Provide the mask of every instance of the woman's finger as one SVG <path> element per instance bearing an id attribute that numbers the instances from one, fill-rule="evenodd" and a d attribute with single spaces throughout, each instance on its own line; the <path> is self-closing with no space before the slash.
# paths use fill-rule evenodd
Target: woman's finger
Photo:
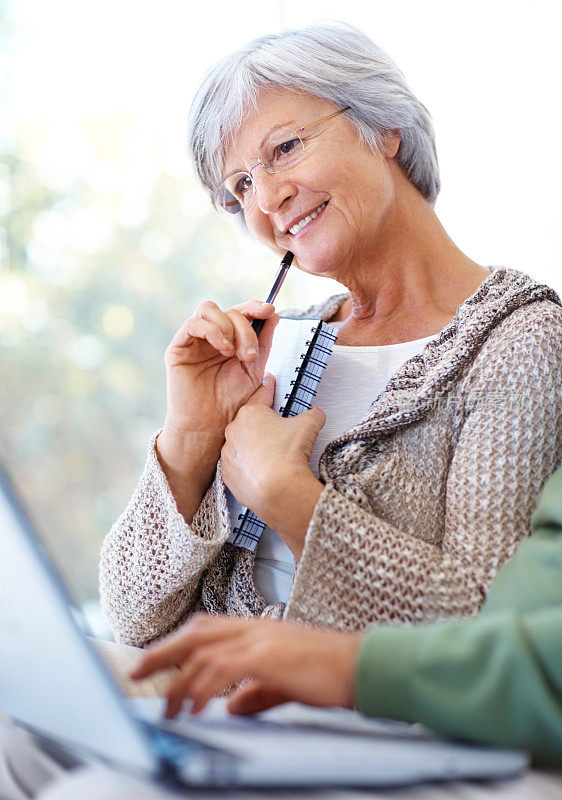
<path id="1" fill-rule="evenodd" d="M 276 314 L 274 314 L 268 318 L 259 336 L 259 351 L 258 358 L 256 365 L 262 376 L 265 371 L 266 365 L 270 352 L 276 327 L 279 322 L 280 317 Z"/>
<path id="2" fill-rule="evenodd" d="M 204 663 L 200 668 L 193 671 L 187 686 L 187 692 L 192 701 L 191 714 L 197 714 L 202 710 L 210 699 L 222 693 L 234 684 L 253 676 L 253 670 L 255 666 L 255 658 L 250 647 L 240 642 L 237 645 L 226 649 L 222 648 L 216 648 L 208 653 Z"/>
<path id="3" fill-rule="evenodd" d="M 276 385 L 275 377 L 269 373 L 265 373 L 262 383 L 250 397 L 244 407 L 253 406 L 264 406 L 267 408 L 271 409 L 274 399 L 275 383 Z"/>
<path id="4" fill-rule="evenodd" d="M 182 664 L 179 677 L 178 675 L 169 686 L 166 697 L 166 706 L 165 715 L 168 719 L 174 717 L 181 709 L 184 700 L 190 696 L 189 691 L 190 683 L 196 671 L 203 669 L 212 649 L 204 646 L 201 646 L 196 653 Z"/>
<path id="5" fill-rule="evenodd" d="M 194 338 L 207 339 L 205 332 L 215 329 L 213 347 L 219 340 L 229 344 L 232 350 L 234 346 L 234 329 L 229 318 L 216 304 L 206 300 L 198 306 L 192 316 L 185 320 L 170 342 L 169 348 L 184 347 L 190 344 Z"/>
<path id="6" fill-rule="evenodd" d="M 281 691 L 267 689 L 260 680 L 254 680 L 237 689 L 230 695 L 227 701 L 227 710 L 233 714 L 251 714 L 258 713 L 290 701 L 291 698 Z"/>
<path id="7" fill-rule="evenodd" d="M 219 327 L 223 334 L 229 341 L 233 341 L 234 332 L 229 318 L 227 312 L 223 311 L 217 304 L 211 301 L 202 301 L 196 308 L 193 317 L 204 319 L 215 324 Z"/>
<path id="8" fill-rule="evenodd" d="M 241 647 L 239 643 L 229 646 L 214 644 L 200 647 L 187 662 L 182 665 L 180 675 L 173 681 L 168 690 L 167 697 L 166 717 L 174 717 L 181 708 L 183 701 L 189 697 L 193 702 L 191 711 L 195 713 L 201 710 L 209 699 L 231 684 L 240 680 L 239 673 L 243 677 L 247 674 L 247 670 L 251 668 L 251 658 L 248 654 L 246 647 Z"/>
<path id="9" fill-rule="evenodd" d="M 175 352 L 179 354 L 196 340 L 205 340 L 216 350 L 227 356 L 233 356 L 235 348 L 234 342 L 226 338 L 221 330 L 215 323 L 199 318 L 192 317 L 185 322 L 173 338 L 166 352 L 167 356 Z"/>
<path id="10" fill-rule="evenodd" d="M 195 650 L 205 644 L 218 641 L 228 642 L 239 637 L 245 633 L 251 621 L 224 617 L 217 618 L 204 615 L 199 615 L 189 623 L 163 641 L 150 646 L 145 652 L 140 662 L 131 674 L 131 678 L 135 680 L 147 677 L 157 671 L 168 668 L 186 660 Z"/>
<path id="11" fill-rule="evenodd" d="M 229 318 L 234 329 L 236 352 L 237 357 L 242 361 L 247 362 L 255 362 L 258 358 L 259 345 L 258 344 L 258 339 L 247 317 L 234 307 L 227 312 Z"/>
<path id="12" fill-rule="evenodd" d="M 235 305 L 232 309 L 238 311 L 244 315 L 248 319 L 266 319 L 273 315 L 275 311 L 274 305 L 272 303 L 268 303 L 256 300 L 252 300 L 241 304 Z"/>

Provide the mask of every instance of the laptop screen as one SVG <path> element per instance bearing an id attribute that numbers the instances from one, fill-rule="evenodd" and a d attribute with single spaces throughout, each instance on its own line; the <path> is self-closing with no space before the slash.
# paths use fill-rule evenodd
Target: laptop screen
<path id="1" fill-rule="evenodd" d="M 74 618 L 70 599 L 49 558 L 3 467 L 0 466 L 0 712 L 42 733 L 139 769 L 153 772 L 156 768 L 156 760 L 142 731 L 124 711 L 124 700 L 91 644 L 81 633 Z"/>

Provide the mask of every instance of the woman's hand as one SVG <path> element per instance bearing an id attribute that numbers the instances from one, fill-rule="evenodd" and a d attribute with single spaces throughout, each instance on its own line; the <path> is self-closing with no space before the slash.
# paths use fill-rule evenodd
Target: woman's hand
<path id="1" fill-rule="evenodd" d="M 202 710 L 209 700 L 231 685 L 248 678 L 254 679 L 230 696 L 227 707 L 231 713 L 254 713 L 287 701 L 295 701 L 322 707 L 335 706 L 352 707 L 356 664 L 362 634 L 352 634 L 307 628 L 293 623 L 263 619 L 245 620 L 200 615 L 163 642 L 148 648 L 140 663 L 131 675 L 133 679 L 143 679 L 157 671 L 181 664 L 179 675 L 171 685 L 168 691 L 166 717 L 173 717 L 178 713 L 184 699 L 192 699 L 191 713 L 196 713 Z"/>
<path id="2" fill-rule="evenodd" d="M 261 384 L 277 318 L 272 305 L 253 300 L 224 312 L 213 302 L 207 301 L 200 304 L 193 316 L 184 323 L 173 338 L 165 353 L 167 377 L 167 413 L 164 428 L 157 441 L 158 456 L 182 513 L 189 522 L 211 481 L 224 439 L 224 430 L 240 408 Z M 252 318 L 266 319 L 259 342 L 250 322 Z"/>
<path id="3" fill-rule="evenodd" d="M 254 300 L 223 312 L 214 302 L 207 301 L 200 304 L 192 317 L 187 320 L 175 335 L 166 351 L 165 358 L 167 374 L 168 403 L 166 423 L 176 431 L 223 433 L 226 426 L 262 382 L 265 366 L 271 345 L 275 323 L 265 324 L 259 341 L 250 324 L 251 319 L 270 319 L 274 314 L 274 306 Z"/>
<path id="4" fill-rule="evenodd" d="M 241 504 L 248 507 L 281 536 L 297 558 L 301 556 L 305 536 L 314 508 L 323 488 L 311 471 L 308 464 L 315 441 L 326 419 L 324 412 L 316 407 L 291 418 L 283 418 L 271 408 L 273 400 L 275 379 L 270 375 L 266 375 L 264 383 L 238 412 L 234 420 L 225 429 L 225 443 L 221 452 L 223 481 Z"/>

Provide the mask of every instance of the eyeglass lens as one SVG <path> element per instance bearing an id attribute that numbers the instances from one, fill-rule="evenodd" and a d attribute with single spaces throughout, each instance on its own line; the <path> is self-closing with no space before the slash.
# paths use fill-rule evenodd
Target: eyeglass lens
<path id="1" fill-rule="evenodd" d="M 259 166 L 263 167 L 269 174 L 274 174 L 294 166 L 303 157 L 305 150 L 304 141 L 293 131 L 279 132 L 264 146 L 262 156 L 250 172 L 240 171 L 228 177 L 217 189 L 215 193 L 215 202 L 229 213 L 236 213 L 251 202 L 254 195 L 254 183 L 251 172 Z"/>

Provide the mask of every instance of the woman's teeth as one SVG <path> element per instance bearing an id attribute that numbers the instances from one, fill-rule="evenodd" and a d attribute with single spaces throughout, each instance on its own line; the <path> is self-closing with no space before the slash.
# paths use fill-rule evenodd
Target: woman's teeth
<path id="1" fill-rule="evenodd" d="M 311 220 L 315 218 L 323 211 L 327 204 L 327 201 L 325 201 L 314 211 L 309 215 L 304 218 L 299 222 L 289 228 L 289 232 L 293 235 L 297 234 L 303 227 L 308 224 Z"/>

